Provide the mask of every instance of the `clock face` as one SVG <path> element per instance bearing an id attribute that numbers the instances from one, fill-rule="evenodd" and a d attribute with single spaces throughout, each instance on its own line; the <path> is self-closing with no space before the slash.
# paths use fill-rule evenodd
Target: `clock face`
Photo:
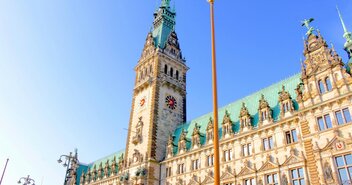
<path id="1" fill-rule="evenodd" d="M 175 98 L 172 96 L 168 95 L 165 99 L 165 102 L 168 107 L 169 108 L 173 110 L 177 107 L 177 103 Z"/>

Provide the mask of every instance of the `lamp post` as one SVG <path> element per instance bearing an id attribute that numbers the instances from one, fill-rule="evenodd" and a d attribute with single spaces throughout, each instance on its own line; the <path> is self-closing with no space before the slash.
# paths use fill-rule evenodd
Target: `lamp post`
<path id="1" fill-rule="evenodd" d="M 27 177 L 22 177 L 18 180 L 18 184 L 21 184 L 22 182 L 23 179 L 23 185 L 35 185 L 35 180 L 30 178 L 29 174 Z"/>
<path id="2" fill-rule="evenodd" d="M 79 164 L 78 158 L 77 149 L 75 149 L 75 153 L 73 156 L 71 151 L 69 154 L 70 155 L 61 155 L 57 161 L 59 163 L 60 163 L 64 162 L 63 167 L 67 168 L 66 169 L 66 172 L 64 181 L 64 185 L 68 185 L 67 184 L 74 175 L 75 172 L 78 164 Z"/>
<path id="3" fill-rule="evenodd" d="M 220 185 L 220 180 L 219 161 L 220 163 L 219 156 L 219 149 L 218 128 L 218 113 L 217 92 L 217 85 L 216 64 L 216 60 L 215 39 L 215 35 L 214 14 L 214 0 L 208 0 L 208 1 L 210 5 L 210 13 L 211 29 L 211 33 L 212 53 L 212 84 L 213 100 L 214 128 L 214 140 L 213 144 L 214 150 L 214 185 Z"/>

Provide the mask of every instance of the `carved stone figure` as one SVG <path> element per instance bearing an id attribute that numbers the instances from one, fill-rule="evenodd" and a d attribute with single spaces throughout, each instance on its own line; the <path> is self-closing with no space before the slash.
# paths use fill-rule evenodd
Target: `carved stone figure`
<path id="1" fill-rule="evenodd" d="M 194 129 L 193 128 L 192 139 L 192 146 L 200 146 L 200 127 L 196 122 Z"/>
<path id="2" fill-rule="evenodd" d="M 288 185 L 288 180 L 286 175 L 284 174 L 283 173 L 281 181 L 281 185 Z"/>
<path id="3" fill-rule="evenodd" d="M 332 181 L 333 179 L 332 170 L 330 164 L 327 162 L 326 161 L 323 168 L 324 178 L 328 181 Z"/>

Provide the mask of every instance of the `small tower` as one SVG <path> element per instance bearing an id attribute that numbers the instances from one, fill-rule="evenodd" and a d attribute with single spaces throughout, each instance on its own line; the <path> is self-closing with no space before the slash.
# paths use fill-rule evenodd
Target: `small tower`
<path id="1" fill-rule="evenodd" d="M 339 56 L 334 49 L 329 47 L 319 30 L 312 28 L 309 24 L 315 19 L 311 19 L 303 21 L 303 25 L 307 27 L 308 30 L 306 38 L 304 41 L 304 47 L 303 54 L 305 58 L 302 67 L 302 74 L 301 78 L 303 83 L 303 87 L 304 91 L 302 99 L 303 101 L 303 106 L 310 106 L 321 102 L 321 101 L 329 99 L 333 97 L 347 93 L 351 89 L 352 81 L 351 77 L 344 68 L 344 64 Z"/>

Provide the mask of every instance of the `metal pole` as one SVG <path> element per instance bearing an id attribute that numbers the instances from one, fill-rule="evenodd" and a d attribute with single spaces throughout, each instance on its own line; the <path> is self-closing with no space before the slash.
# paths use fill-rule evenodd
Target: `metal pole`
<path id="1" fill-rule="evenodd" d="M 68 184 L 67 183 L 67 179 L 68 181 L 67 177 L 68 177 L 69 168 L 71 161 L 71 157 L 72 153 L 70 151 L 69 160 L 68 158 L 68 163 L 66 171 L 65 180 L 64 185 Z"/>
<path id="2" fill-rule="evenodd" d="M 214 185 L 220 185 L 220 173 L 219 162 L 220 164 L 219 155 L 219 147 L 218 126 L 218 113 L 217 92 L 217 85 L 216 64 L 216 60 L 215 39 L 215 35 L 214 14 L 214 0 L 209 0 L 210 6 L 211 29 L 211 33 L 212 51 L 212 83 L 213 101 L 214 131 L 214 140 L 213 144 L 214 150 L 214 165 Z"/>
<path id="3" fill-rule="evenodd" d="M 6 170 L 9 159 L 7 158 L 3 172 L 0 180 L 0 185 L 2 184 L 2 181 Z"/>

